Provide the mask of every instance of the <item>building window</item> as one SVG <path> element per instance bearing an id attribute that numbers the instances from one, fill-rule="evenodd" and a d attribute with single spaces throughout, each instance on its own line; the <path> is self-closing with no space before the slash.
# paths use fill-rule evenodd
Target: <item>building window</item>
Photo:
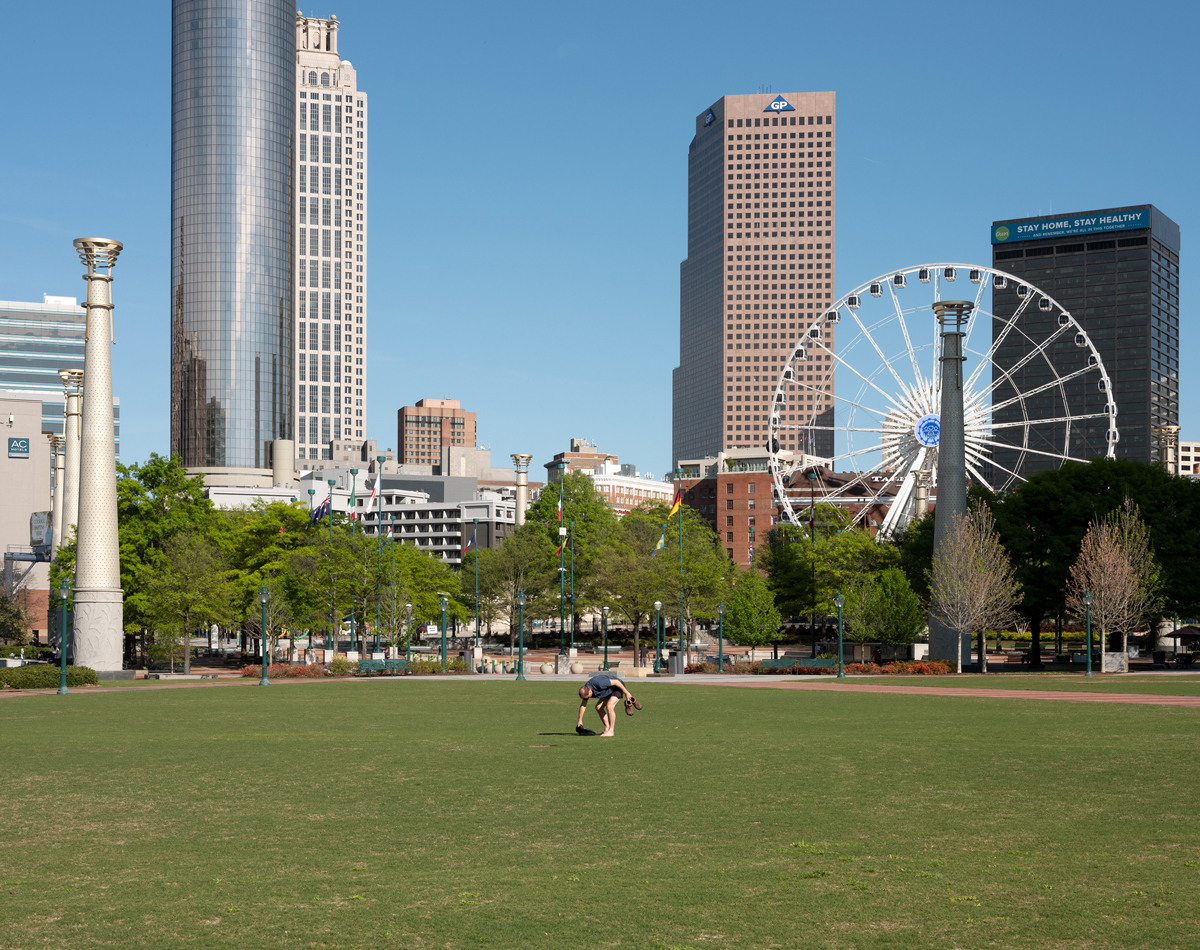
<path id="1" fill-rule="evenodd" d="M 726 484 L 727 490 L 727 494 L 733 494 L 733 482 L 727 482 Z"/>
<path id="2" fill-rule="evenodd" d="M 329 74 L 325 72 L 321 72 L 321 86 L 329 86 Z"/>

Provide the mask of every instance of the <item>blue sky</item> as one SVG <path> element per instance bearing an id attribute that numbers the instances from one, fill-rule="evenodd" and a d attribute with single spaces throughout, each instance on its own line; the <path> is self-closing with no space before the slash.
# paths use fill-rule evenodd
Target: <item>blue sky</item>
<path id="1" fill-rule="evenodd" d="M 678 359 L 678 267 L 686 252 L 686 157 L 695 115 L 722 94 L 833 89 L 839 106 L 836 288 L 842 291 L 894 267 L 934 260 L 989 261 L 988 224 L 998 218 L 1153 202 L 1182 226 L 1181 422 L 1185 438 L 1200 438 L 1200 386 L 1188 372 L 1199 354 L 1190 314 L 1200 256 L 1190 252 L 1197 212 L 1196 6 L 1179 3 L 1132 6 L 1112 3 L 908 4 L 517 3 L 397 4 L 357 0 L 303 11 L 341 20 L 340 46 L 372 100 L 369 436 L 394 449 L 396 408 L 424 396 L 457 398 L 479 414 L 480 439 L 500 465 L 511 452 L 532 451 L 536 469 L 576 435 L 658 474 L 670 467 L 671 371 Z M 116 288 L 115 388 L 122 402 L 122 457 L 129 462 L 169 449 L 169 2 L 22 4 L 8 10 L 9 129 L 0 159 L 11 190 L 0 208 L 0 300 L 40 300 L 42 293 L 82 295 L 72 238 L 100 234 L 125 242 Z"/>

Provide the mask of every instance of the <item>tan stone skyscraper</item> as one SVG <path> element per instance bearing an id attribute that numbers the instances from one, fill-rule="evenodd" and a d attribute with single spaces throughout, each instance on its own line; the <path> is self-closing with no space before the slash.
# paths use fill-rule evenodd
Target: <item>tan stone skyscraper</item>
<path id="1" fill-rule="evenodd" d="M 714 456 L 722 449 L 765 445 L 770 396 L 789 353 L 825 306 L 833 302 L 834 216 L 834 125 L 837 95 L 833 92 L 724 96 L 696 118 L 696 132 L 689 148 L 688 258 L 681 264 L 680 361 L 673 375 L 673 460 Z M 818 404 L 811 389 L 797 400 L 798 417 L 823 425 L 822 414 L 831 414 L 831 391 Z M 832 434 L 815 429 L 812 445 L 790 444 L 779 447 L 832 455 Z M 810 364 L 819 377 L 832 366 L 828 350 L 811 347 Z M 823 326 L 825 344 L 832 350 L 833 326 Z"/>
<path id="2" fill-rule="evenodd" d="M 357 88 L 356 72 L 349 61 L 341 59 L 338 50 L 339 20 L 306 17 L 296 14 L 296 173 L 295 177 L 296 277 L 296 446 L 299 459 L 329 458 L 330 441 L 360 441 L 365 437 L 366 381 L 367 95 Z"/>

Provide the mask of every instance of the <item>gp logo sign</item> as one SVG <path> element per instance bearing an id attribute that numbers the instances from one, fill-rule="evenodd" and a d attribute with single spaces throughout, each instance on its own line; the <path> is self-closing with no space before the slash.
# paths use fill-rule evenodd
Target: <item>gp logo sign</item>
<path id="1" fill-rule="evenodd" d="M 778 113 L 788 111 L 795 111 L 794 107 L 781 95 L 779 95 L 765 107 L 764 112 L 773 112 Z"/>
<path id="2" fill-rule="evenodd" d="M 8 458 L 22 458 L 26 459 L 30 458 L 30 439 L 22 437 L 8 437 Z"/>

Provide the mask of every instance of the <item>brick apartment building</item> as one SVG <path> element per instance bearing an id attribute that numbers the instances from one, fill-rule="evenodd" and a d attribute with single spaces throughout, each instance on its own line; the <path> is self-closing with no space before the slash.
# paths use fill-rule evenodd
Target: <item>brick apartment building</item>
<path id="1" fill-rule="evenodd" d="M 595 468 L 609 462 L 616 464 L 619 457 L 615 454 L 599 452 L 595 444 L 586 439 L 573 438 L 570 442 L 570 451 L 557 453 L 551 462 L 543 464 L 547 471 L 547 484 L 557 484 L 560 463 L 568 475 L 577 472 L 592 473 Z"/>
<path id="2" fill-rule="evenodd" d="M 415 406 L 406 406 L 398 410 L 398 457 L 400 464 L 442 465 L 443 448 L 454 446 L 475 447 L 477 436 L 476 413 L 464 411 L 458 400 L 425 398 L 417 401 Z"/>

